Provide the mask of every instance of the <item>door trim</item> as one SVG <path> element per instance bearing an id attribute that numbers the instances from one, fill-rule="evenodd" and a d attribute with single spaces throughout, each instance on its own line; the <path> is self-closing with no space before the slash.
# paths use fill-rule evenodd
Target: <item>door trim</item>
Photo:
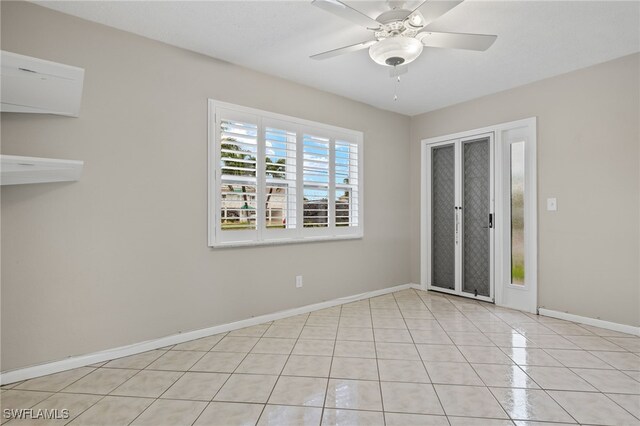
<path id="1" fill-rule="evenodd" d="M 536 117 L 524 119 L 421 140 L 421 184 L 420 216 L 421 220 L 420 237 L 420 275 L 422 288 L 436 291 L 465 296 L 458 292 L 440 288 L 432 288 L 428 285 L 430 281 L 428 275 L 430 268 L 430 246 L 431 224 L 429 220 L 430 202 L 428 195 L 431 180 L 428 166 L 429 150 L 432 145 L 493 133 L 493 196 L 491 210 L 494 214 L 493 260 L 493 279 L 492 298 L 471 297 L 475 299 L 493 301 L 498 305 L 537 313 L 537 269 L 538 265 L 537 244 L 537 218 L 536 155 L 537 121 Z M 505 238 L 510 222 L 501 217 L 504 210 L 504 193 L 507 189 L 502 183 L 502 178 L 506 172 L 503 153 L 508 141 L 503 140 L 510 130 L 523 129 L 527 136 L 525 156 L 526 180 L 525 231 L 526 271 L 524 288 L 518 288 L 510 283 L 510 275 L 505 270 L 507 249 Z M 518 293 L 519 301 L 508 295 Z"/>
<path id="2" fill-rule="evenodd" d="M 507 217 L 510 213 L 510 187 L 509 183 L 510 163 L 510 143 L 525 141 L 525 196 L 524 200 L 525 238 L 525 280 L 524 285 L 512 285 L 511 280 L 510 258 L 511 252 L 511 244 L 509 222 L 505 222 L 497 230 L 496 237 L 500 244 L 496 266 L 502 285 L 497 288 L 496 297 L 496 304 L 537 314 L 537 294 L 538 290 L 537 275 L 538 271 L 537 192 L 537 120 L 533 118 L 521 120 L 496 126 L 496 136 L 501 148 L 500 156 L 497 160 L 498 167 L 496 177 L 497 186 L 501 195 L 496 197 L 496 211 L 500 216 Z"/>

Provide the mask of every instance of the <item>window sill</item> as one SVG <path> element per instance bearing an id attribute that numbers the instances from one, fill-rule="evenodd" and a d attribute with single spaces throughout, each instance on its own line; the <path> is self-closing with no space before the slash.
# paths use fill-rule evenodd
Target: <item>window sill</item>
<path id="1" fill-rule="evenodd" d="M 313 243 L 314 242 L 328 242 L 348 240 L 354 240 L 363 239 L 363 234 L 357 234 L 356 235 L 330 236 L 297 238 L 273 240 L 257 241 L 248 241 L 244 242 L 240 241 L 236 242 L 226 242 L 222 243 L 218 242 L 209 244 L 209 247 L 214 249 L 227 248 L 249 247 L 258 246 L 270 246 L 288 244 Z"/>

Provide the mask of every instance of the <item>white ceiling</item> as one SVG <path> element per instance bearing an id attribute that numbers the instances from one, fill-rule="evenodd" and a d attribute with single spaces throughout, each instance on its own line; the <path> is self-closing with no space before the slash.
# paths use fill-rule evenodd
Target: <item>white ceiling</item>
<path id="1" fill-rule="evenodd" d="M 237 1 L 171 1 L 108 2 L 104 1 L 36 2 L 46 7 L 164 42 L 360 101 L 384 109 L 412 115 L 440 108 L 640 51 L 640 2 L 592 1 L 466 1 L 433 23 L 428 29 L 441 31 L 498 34 L 498 39 L 487 52 L 477 52 L 427 48 L 401 79 L 397 101 L 392 100 L 396 89 L 395 80 L 389 77 L 388 69 L 374 63 L 366 50 L 322 61 L 308 59 L 311 54 L 371 39 L 370 32 L 311 5 L 311 0 L 289 1 Z M 374 17 L 387 8 L 386 2 L 350 1 L 350 5 Z M 417 2 L 406 2 L 410 6 Z"/>

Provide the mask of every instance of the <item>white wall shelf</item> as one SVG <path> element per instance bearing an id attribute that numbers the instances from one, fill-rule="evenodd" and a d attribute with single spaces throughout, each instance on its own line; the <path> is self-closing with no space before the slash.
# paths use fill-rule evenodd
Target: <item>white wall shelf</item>
<path id="1" fill-rule="evenodd" d="M 51 114 L 75 117 L 79 116 L 83 87 L 84 69 L 68 65 L 53 62 L 5 51 L 0 51 L 0 73 L 2 89 L 0 111 L 9 112 Z"/>
<path id="2" fill-rule="evenodd" d="M 84 163 L 84 161 L 43 158 L 19 156 L 7 155 L 0 155 L 0 181 L 1 185 L 9 185 L 73 181 L 78 181 L 81 175 Z"/>

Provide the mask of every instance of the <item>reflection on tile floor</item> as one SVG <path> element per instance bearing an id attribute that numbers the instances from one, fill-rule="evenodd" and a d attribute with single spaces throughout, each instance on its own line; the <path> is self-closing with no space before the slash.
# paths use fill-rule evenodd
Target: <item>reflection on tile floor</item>
<path id="1" fill-rule="evenodd" d="M 640 425 L 640 337 L 505 309 L 467 299 L 418 290 L 406 290 L 201 339 L 166 348 L 1 387 L 0 401 L 3 409 L 69 409 L 69 418 L 54 421 L 34 420 L 29 424 L 114 425 L 343 425 L 503 425 L 562 424 Z M 2 418 L 3 424 L 24 424 L 28 422 Z"/>

